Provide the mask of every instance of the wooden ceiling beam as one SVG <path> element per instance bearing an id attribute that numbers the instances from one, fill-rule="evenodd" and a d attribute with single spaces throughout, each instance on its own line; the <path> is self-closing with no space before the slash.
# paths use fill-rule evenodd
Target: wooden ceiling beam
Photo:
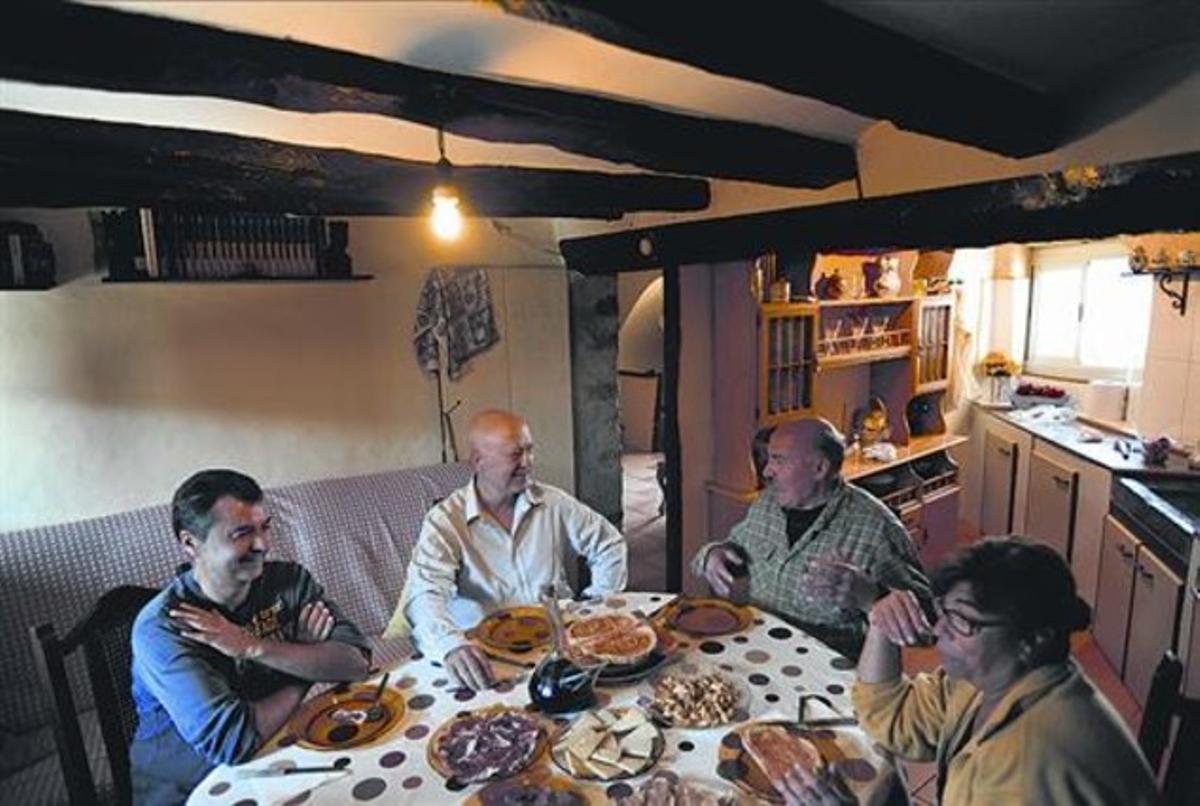
<path id="1" fill-rule="evenodd" d="M 510 14 L 569 28 L 615 45 L 778 88 L 783 91 L 820 100 L 869 117 L 889 120 L 900 127 L 1018 157 L 1048 151 L 1060 143 L 1059 106 L 1053 98 L 890 30 L 814 0 L 758 4 L 689 3 L 684 11 L 678 3 L 635 0 L 494 0 Z"/>
<path id="2" fill-rule="evenodd" d="M 174 204 L 197 207 L 335 215 L 380 215 L 419 216 L 427 213 L 436 176 L 433 165 L 333 149 L 314 148 L 210 132 L 111 123 L 0 111 L 0 207 L 144 206 Z M 704 210 L 710 200 L 707 182 L 688 178 L 510 167 L 456 167 L 452 177 L 464 201 L 466 215 L 501 217 L 616 218 L 638 210 Z"/>
<path id="3" fill-rule="evenodd" d="M 772 250 L 783 255 L 856 250 L 947 249 L 1155 232 L 1200 230 L 1200 151 L 1171 156 L 1102 166 L 1089 166 L 1018 178 L 861 200 L 849 201 L 564 240 L 559 246 L 570 268 L 586 273 L 603 273 L 747 259 Z"/>
<path id="4" fill-rule="evenodd" d="M 774 127 L 675 113 L 644 105 L 563 90 L 444 73 L 322 47 L 112 9 L 67 3 L 36 3 L 24 8 L 0 29 L 0 75 L 33 82 L 160 94 L 212 96 L 251 102 L 294 111 L 371 113 L 442 127 L 449 132 L 486 141 L 548 144 L 569 152 L 659 172 L 743 180 L 793 187 L 823 187 L 854 177 L 857 167 L 853 147 Z"/>

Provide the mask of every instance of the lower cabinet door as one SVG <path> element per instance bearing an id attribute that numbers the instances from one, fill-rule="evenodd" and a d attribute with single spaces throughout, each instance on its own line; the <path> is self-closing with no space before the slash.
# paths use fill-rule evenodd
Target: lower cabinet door
<path id="1" fill-rule="evenodd" d="M 1010 534 L 1012 528 L 1012 519 L 1018 446 L 1015 442 L 989 432 L 985 435 L 981 517 L 980 526 L 983 536 Z"/>
<path id="2" fill-rule="evenodd" d="M 1069 560 L 1078 480 L 1078 474 L 1071 468 L 1065 467 L 1038 453 L 1036 448 L 1030 459 L 1029 472 L 1028 505 L 1025 530 L 1027 534 L 1046 542 L 1055 548 L 1063 558 Z"/>
<path id="3" fill-rule="evenodd" d="M 1183 589 L 1183 580 L 1142 545 L 1137 552 L 1133 596 L 1124 679 L 1136 701 L 1144 706 L 1154 672 L 1164 653 L 1173 646 Z"/>
<path id="4" fill-rule="evenodd" d="M 1140 542 L 1119 523 L 1110 516 L 1105 517 L 1098 587 L 1094 612 L 1093 631 L 1097 644 L 1117 674 L 1124 672 L 1135 567 L 1135 558 Z"/>

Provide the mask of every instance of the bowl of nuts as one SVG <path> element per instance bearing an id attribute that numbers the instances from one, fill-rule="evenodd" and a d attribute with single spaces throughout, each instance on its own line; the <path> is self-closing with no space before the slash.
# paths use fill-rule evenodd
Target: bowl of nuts
<path id="1" fill-rule="evenodd" d="M 721 726 L 746 719 L 750 693 L 730 677 L 714 668 L 686 663 L 659 671 L 643 682 L 639 690 L 638 703 L 644 707 L 658 723 L 671 727 L 705 728 Z"/>

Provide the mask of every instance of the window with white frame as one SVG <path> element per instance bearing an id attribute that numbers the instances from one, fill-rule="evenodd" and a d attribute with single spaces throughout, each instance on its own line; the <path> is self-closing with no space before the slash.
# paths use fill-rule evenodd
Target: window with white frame
<path id="1" fill-rule="evenodd" d="M 1025 372 L 1085 380 L 1095 379 L 1140 380 L 1149 329 L 1153 284 L 1148 279 L 1128 276 L 1128 251 L 1120 242 L 1112 241 L 1084 245 L 1039 247 L 1031 250 L 1032 275 L 1029 324 L 1025 360 Z"/>

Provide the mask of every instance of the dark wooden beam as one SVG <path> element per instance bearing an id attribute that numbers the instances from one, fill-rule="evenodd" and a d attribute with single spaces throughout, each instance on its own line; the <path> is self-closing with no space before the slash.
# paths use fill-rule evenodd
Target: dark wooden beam
<path id="1" fill-rule="evenodd" d="M 1024 156 L 1049 150 L 1059 143 L 1058 109 L 1052 98 L 931 47 L 814 0 L 756 4 L 651 2 L 640 0 L 604 0 L 600 2 L 549 0 L 496 0 L 508 13 L 573 29 L 609 43 L 831 103 L 866 116 L 890 120 L 899 127 L 981 147 L 1011 156 Z"/>
<path id="2" fill-rule="evenodd" d="M 1200 229 L 1200 151 L 1172 156 L 1101 166 L 1090 166 L 1018 178 L 892 196 L 827 204 L 564 240 L 559 246 L 571 269 L 587 272 L 633 271 L 672 264 L 707 263 L 746 258 L 768 251 L 787 253 L 871 249 L 939 249 L 1074 238 L 1098 238 L 1124 233 Z"/>
<path id="3" fill-rule="evenodd" d="M 208 132 L 107 123 L 0 111 L 0 206 L 68 207 L 77 206 L 146 206 L 166 204 L 334 215 L 384 215 L 417 216 L 426 214 L 436 177 L 433 165 L 341 150 L 314 148 Z M 469 215 L 503 217 L 575 217 L 612 219 L 635 210 L 702 210 L 710 203 L 706 182 L 687 178 L 509 167 L 459 167 L 452 173 Z"/>
<path id="4" fill-rule="evenodd" d="M 562 90 L 450 74 L 306 44 L 104 8 L 72 4 L 38 3 L 10 16 L 0 30 L 0 75 L 34 82 L 163 94 L 215 96 L 306 112 L 336 111 L 378 114 L 441 127 L 456 134 L 489 141 L 548 144 L 570 152 L 660 172 L 737 179 L 795 187 L 823 187 L 855 176 L 855 157 L 852 147 L 773 127 L 675 113 L 643 105 Z"/>
<path id="5" fill-rule="evenodd" d="M 663 373 L 664 425 L 663 446 L 666 476 L 664 493 L 666 522 L 666 591 L 681 592 L 683 584 L 683 569 L 685 564 L 683 534 L 683 447 L 679 420 L 680 398 L 679 391 L 682 330 L 681 290 L 678 265 L 668 265 L 663 272 L 664 296 L 663 325 Z"/>

